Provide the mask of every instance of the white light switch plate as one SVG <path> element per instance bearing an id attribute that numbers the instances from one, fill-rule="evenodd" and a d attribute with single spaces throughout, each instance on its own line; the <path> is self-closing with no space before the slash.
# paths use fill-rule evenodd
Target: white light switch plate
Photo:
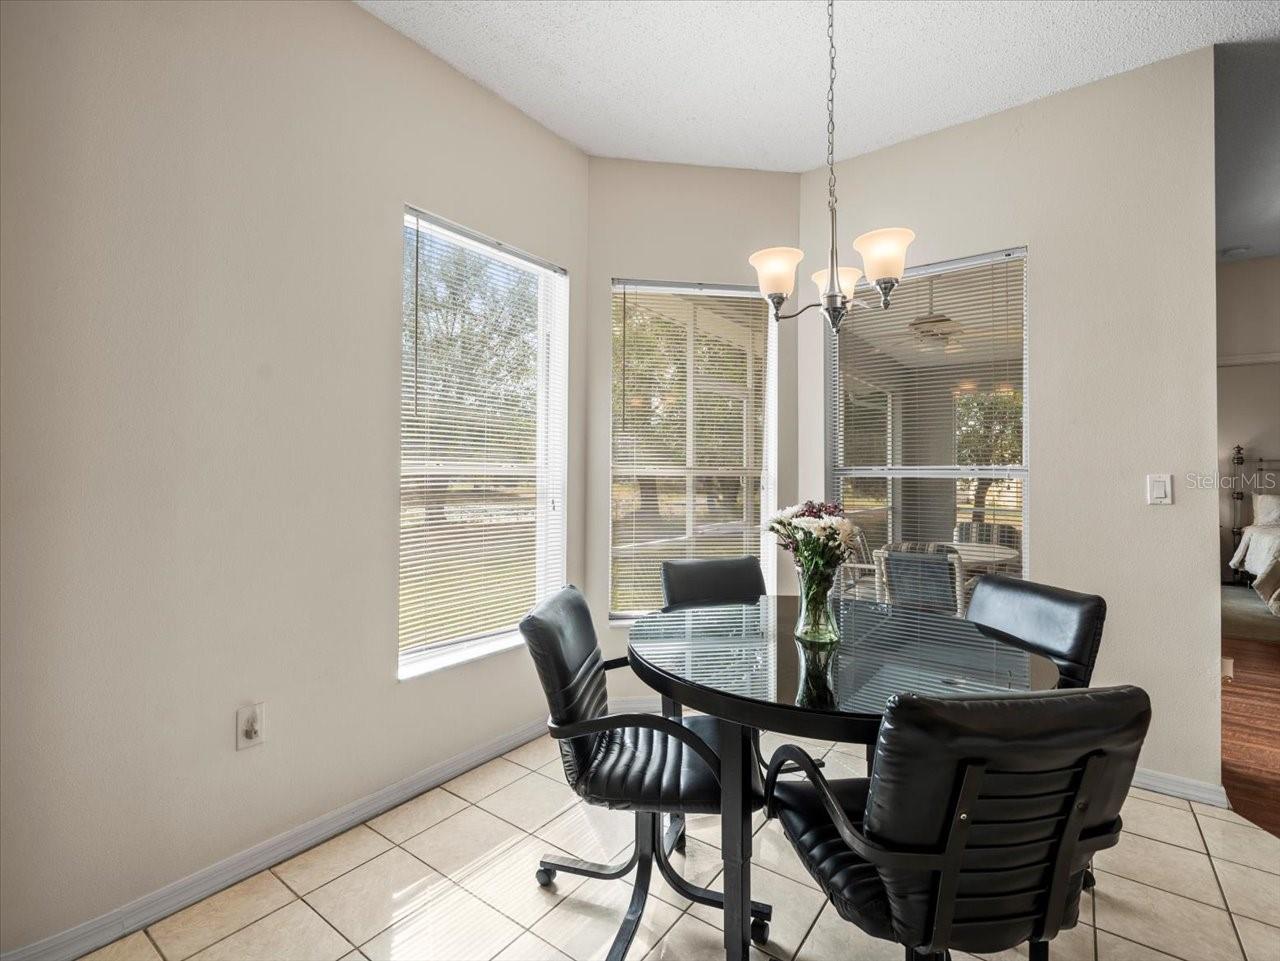
<path id="1" fill-rule="evenodd" d="M 1147 505 L 1169 505 L 1173 504 L 1172 479 L 1172 474 L 1147 474 L 1146 481 Z"/>

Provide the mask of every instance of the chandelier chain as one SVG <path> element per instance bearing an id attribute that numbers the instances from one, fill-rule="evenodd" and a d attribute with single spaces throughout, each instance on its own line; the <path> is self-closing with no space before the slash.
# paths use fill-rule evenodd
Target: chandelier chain
<path id="1" fill-rule="evenodd" d="M 834 0 L 827 0 L 828 35 L 830 72 L 827 102 L 828 121 L 827 132 L 827 164 L 829 172 L 829 210 L 835 211 L 837 205 L 836 186 L 836 178 L 834 170 L 834 135 L 835 131 L 834 108 L 834 91 L 836 76 L 834 29 Z"/>
<path id="2" fill-rule="evenodd" d="M 796 269 L 804 254 L 797 248 L 769 248 L 755 252 L 748 260 L 757 270 L 760 290 L 770 304 L 770 313 L 775 321 L 794 318 L 812 308 L 819 308 L 834 333 L 838 334 L 843 320 L 849 312 L 855 289 L 860 270 L 841 271 L 837 240 L 838 199 L 835 166 L 835 83 L 837 78 L 834 21 L 835 0 L 826 0 L 829 70 L 827 98 L 827 131 L 828 207 L 830 226 L 830 245 L 827 254 L 827 269 L 812 275 L 819 289 L 819 302 L 809 304 L 790 314 L 781 313 L 782 307 L 794 291 Z M 906 249 L 916 235 L 908 228 L 888 228 L 863 233 L 854 243 L 855 249 L 862 253 L 867 283 L 879 291 L 881 308 L 888 309 L 892 291 L 900 283 L 905 266 Z M 856 275 L 843 286 L 841 272 Z M 873 249 L 876 256 L 870 257 L 866 247 Z"/>

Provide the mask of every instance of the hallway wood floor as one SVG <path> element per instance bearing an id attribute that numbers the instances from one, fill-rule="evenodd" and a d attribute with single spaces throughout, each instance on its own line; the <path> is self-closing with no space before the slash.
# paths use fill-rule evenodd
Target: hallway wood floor
<path id="1" fill-rule="evenodd" d="M 1274 834 L 1280 835 L 1280 644 L 1263 641 L 1222 638 L 1222 656 L 1235 658 L 1233 683 L 1223 683 L 1222 706 L 1222 781 L 1234 810 Z"/>

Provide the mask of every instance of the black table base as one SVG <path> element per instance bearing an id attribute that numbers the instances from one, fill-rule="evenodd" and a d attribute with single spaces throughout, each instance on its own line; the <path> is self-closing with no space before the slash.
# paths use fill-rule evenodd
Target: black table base
<path id="1" fill-rule="evenodd" d="M 752 843 L 750 798 L 753 767 L 756 763 L 752 729 L 721 719 L 721 846 L 724 870 L 724 940 L 727 961 L 746 961 L 751 931 L 749 914 L 742 908 L 751 903 L 750 878 Z"/>

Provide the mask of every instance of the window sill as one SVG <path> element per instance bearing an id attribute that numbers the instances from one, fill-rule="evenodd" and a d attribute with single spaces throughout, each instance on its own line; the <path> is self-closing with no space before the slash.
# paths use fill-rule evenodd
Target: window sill
<path id="1" fill-rule="evenodd" d="M 397 677 L 400 682 L 499 654 L 523 645 L 523 638 L 519 631 L 511 631 L 500 634 L 460 644 L 451 645 L 440 650 L 417 653 L 399 660 Z"/>

